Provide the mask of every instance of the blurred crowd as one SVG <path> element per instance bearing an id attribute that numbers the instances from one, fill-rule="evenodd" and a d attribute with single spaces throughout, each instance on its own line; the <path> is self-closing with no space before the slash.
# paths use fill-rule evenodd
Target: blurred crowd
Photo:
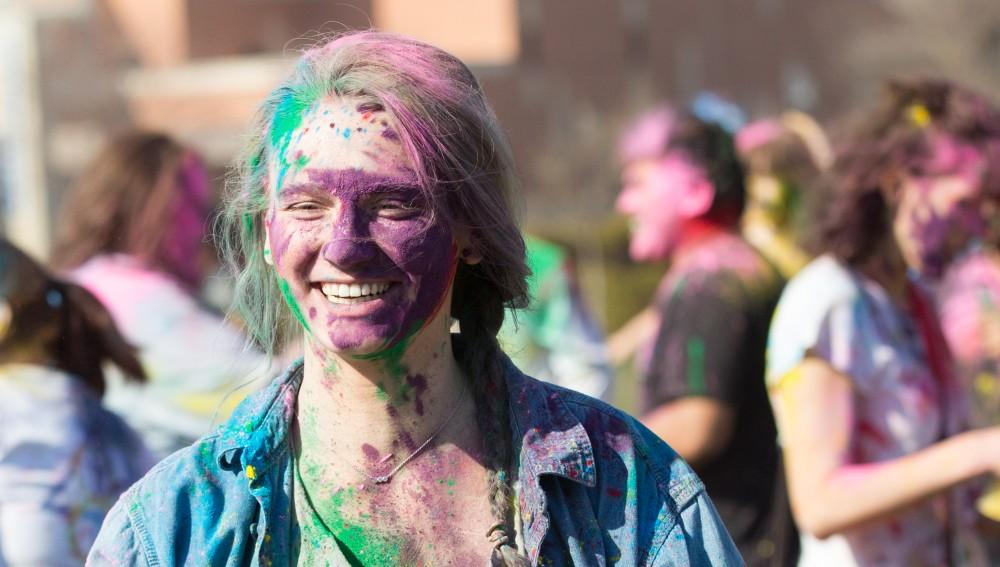
<path id="1" fill-rule="evenodd" d="M 832 141 L 814 119 L 797 111 L 749 120 L 739 109 L 714 95 L 650 109 L 622 131 L 618 152 L 622 182 L 616 209 L 631 220 L 630 257 L 668 267 L 648 307 L 609 336 L 587 309 L 569 248 L 526 233 L 533 305 L 509 314 L 499 337 L 506 353 L 528 374 L 601 399 L 610 397 L 617 368 L 632 363 L 641 375 L 640 418 L 695 468 L 748 565 L 986 565 L 1000 563 L 1000 486 L 989 485 L 1000 465 L 1000 109 L 983 96 L 951 82 L 923 79 L 890 82 L 859 124 Z M 0 239 L 0 565 L 81 565 L 107 511 L 121 493 L 159 460 L 206 434 L 264 380 L 299 354 L 295 348 L 272 361 L 249 341 L 237 316 L 225 318 L 204 291 L 220 281 L 211 236 L 216 199 L 202 157 L 163 133 L 129 132 L 115 138 L 76 182 L 62 209 L 47 266 Z"/>

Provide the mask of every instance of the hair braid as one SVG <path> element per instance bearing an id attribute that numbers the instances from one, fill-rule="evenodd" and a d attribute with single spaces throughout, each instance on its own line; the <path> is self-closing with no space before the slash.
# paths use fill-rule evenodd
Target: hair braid
<path id="1" fill-rule="evenodd" d="M 457 274 L 455 289 L 457 310 L 454 314 L 460 323 L 462 342 L 456 350 L 457 359 L 471 381 L 471 389 L 477 409 L 477 423 L 482 437 L 491 512 L 497 525 L 496 549 L 492 561 L 493 565 L 519 566 L 529 564 L 523 554 L 517 553 L 514 541 L 515 528 L 511 508 L 512 487 L 510 470 L 513 465 L 512 434 L 509 413 L 509 395 L 503 373 L 500 348 L 496 336 L 504 320 L 505 307 L 503 297 L 494 284 L 481 276 L 479 266 L 462 266 Z"/>

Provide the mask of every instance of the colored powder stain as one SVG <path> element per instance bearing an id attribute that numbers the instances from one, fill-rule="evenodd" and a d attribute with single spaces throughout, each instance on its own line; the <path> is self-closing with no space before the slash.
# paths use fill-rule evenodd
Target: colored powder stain
<path id="1" fill-rule="evenodd" d="M 607 493 L 610 496 L 615 498 L 619 498 L 622 496 L 622 492 L 616 488 L 608 488 Z"/>
<path id="2" fill-rule="evenodd" d="M 346 127 L 343 131 L 342 135 L 344 139 L 349 139 L 351 135 L 351 130 L 347 128 Z"/>
<path id="3" fill-rule="evenodd" d="M 302 124 L 303 118 L 306 112 L 319 97 L 318 91 L 303 93 L 298 96 L 294 93 L 289 94 L 277 105 L 271 126 L 270 137 L 270 145 L 278 161 L 278 171 L 275 186 L 277 190 L 281 190 L 284 178 L 290 165 L 288 161 L 287 152 L 292 139 L 292 135 Z"/>
<path id="4" fill-rule="evenodd" d="M 251 465 L 247 465 L 245 469 L 246 475 L 248 479 L 252 481 L 257 478 L 255 467 Z"/>
<path id="5" fill-rule="evenodd" d="M 245 235 L 252 235 L 254 227 L 254 223 L 253 216 L 248 213 L 243 215 L 243 227 Z"/>
<path id="6" fill-rule="evenodd" d="M 407 385 L 413 388 L 414 394 L 415 410 L 419 416 L 424 416 L 424 408 L 422 396 L 426 391 L 428 386 L 427 379 L 421 374 L 415 375 L 407 375 L 406 379 Z"/>
<path id="7" fill-rule="evenodd" d="M 331 497 L 327 511 L 328 525 L 343 553 L 350 565 L 378 566 L 401 565 L 403 541 L 386 534 L 382 534 L 371 528 L 347 521 L 342 512 L 345 505 L 356 501 L 354 488 L 337 492 Z"/>
<path id="8" fill-rule="evenodd" d="M 282 295 L 295 317 L 300 323 L 308 334 L 311 332 L 308 324 L 297 302 L 294 298 L 290 290 L 288 282 L 284 279 L 279 277 L 278 280 L 280 290 Z"/>
<path id="9" fill-rule="evenodd" d="M 371 462 L 378 462 L 380 459 L 380 454 L 378 450 L 368 443 L 364 443 L 361 448 L 364 454 L 366 459 Z"/>
<path id="10" fill-rule="evenodd" d="M 381 382 L 376 384 L 376 396 L 378 400 L 384 401 L 388 401 L 389 397 L 382 383 Z"/>
<path id="11" fill-rule="evenodd" d="M 696 337 L 692 337 L 688 339 L 686 347 L 687 363 L 687 376 L 690 394 L 695 395 L 703 394 L 706 390 L 705 377 L 705 345 L 703 339 Z"/>
<path id="12" fill-rule="evenodd" d="M 300 153 L 295 163 L 296 169 L 301 169 L 305 167 L 309 162 L 309 156 Z"/>
<path id="13" fill-rule="evenodd" d="M 408 400 L 411 386 L 405 382 L 406 368 L 402 363 L 402 359 L 410 343 L 415 335 L 423 326 L 423 321 L 418 320 L 404 337 L 391 346 L 366 355 L 356 355 L 357 360 L 382 360 L 389 375 L 398 381 L 399 395 L 402 401 Z"/>
<path id="14" fill-rule="evenodd" d="M 310 320 L 311 319 L 315 319 L 315 318 L 317 314 L 317 310 L 313 307 L 311 307 L 308 312 Z"/>

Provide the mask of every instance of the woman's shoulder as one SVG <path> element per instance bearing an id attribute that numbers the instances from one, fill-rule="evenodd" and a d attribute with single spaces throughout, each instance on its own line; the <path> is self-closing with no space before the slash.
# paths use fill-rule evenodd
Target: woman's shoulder
<path id="1" fill-rule="evenodd" d="M 582 478 L 585 483 L 604 487 L 605 492 L 625 494 L 628 482 L 639 482 L 640 493 L 636 497 L 657 499 L 676 511 L 682 508 L 704 491 L 703 483 L 673 449 L 633 417 L 612 405 L 579 392 L 526 376 L 518 372 L 508 380 L 512 390 L 512 408 L 515 425 L 515 435 L 520 435 L 529 455 L 539 453 L 551 458 L 553 450 L 561 450 L 568 446 L 582 454 L 581 466 L 568 470 L 565 476 Z M 557 439 L 565 447 L 548 447 Z"/>
<path id="2" fill-rule="evenodd" d="M 596 550 L 616 547 L 637 563 L 653 565 L 693 564 L 739 564 L 738 555 L 699 478 L 674 451 L 633 417 L 608 404 L 575 391 L 539 381 L 514 371 L 507 376 L 512 392 L 515 445 L 519 444 L 522 518 L 526 518 L 525 542 L 538 542 L 548 523 L 536 521 L 542 515 L 555 524 L 589 522 L 602 534 L 598 541 L 585 536 L 576 542 L 579 553 L 588 554 Z M 542 555 L 562 558 L 563 551 L 543 547 Z M 558 482 L 539 482 L 542 475 L 554 477 Z M 563 524 L 559 529 L 572 529 Z"/>
<path id="3" fill-rule="evenodd" d="M 781 302 L 789 303 L 827 304 L 854 298 L 860 293 L 860 287 L 856 277 L 851 270 L 833 257 L 828 255 L 823 255 L 813 260 L 789 281 L 782 295 Z"/>
<path id="4" fill-rule="evenodd" d="M 275 461 L 281 453 L 290 414 L 286 409 L 300 376 L 301 361 L 297 361 L 267 386 L 244 400 L 229 419 L 191 445 L 174 453 L 156 465 L 120 498 L 102 529 L 104 546 L 118 546 L 134 537 L 147 538 L 141 545 L 158 549 L 171 539 L 173 531 L 182 527 L 188 530 L 192 539 L 204 538 L 209 545 L 224 533 L 244 534 L 252 522 L 257 503 L 253 488 L 263 482 L 264 468 L 257 460 Z M 244 464 L 251 461 L 259 463 L 256 468 Z"/>

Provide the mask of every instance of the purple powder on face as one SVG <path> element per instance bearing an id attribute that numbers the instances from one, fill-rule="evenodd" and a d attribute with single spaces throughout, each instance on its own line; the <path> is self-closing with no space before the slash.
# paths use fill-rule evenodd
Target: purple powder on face
<path id="1" fill-rule="evenodd" d="M 327 192 L 337 197 L 341 212 L 325 238 L 319 255 L 341 272 L 359 280 L 387 280 L 400 287 L 384 300 L 384 305 L 363 317 L 339 317 L 335 309 L 327 313 L 327 333 L 333 346 L 346 350 L 377 340 L 383 349 L 390 348 L 420 325 L 432 320 L 447 294 L 456 266 L 456 252 L 450 230 L 441 224 L 430 222 L 431 212 L 426 208 L 423 194 L 412 172 L 400 175 L 379 174 L 356 169 L 342 170 L 306 170 L 310 185 L 289 185 L 283 190 L 281 199 L 290 198 L 300 191 Z M 386 204 L 394 210 L 389 214 L 382 204 Z"/>
<path id="2" fill-rule="evenodd" d="M 315 307 L 310 307 L 308 313 L 310 319 L 315 319 L 317 311 Z"/>

